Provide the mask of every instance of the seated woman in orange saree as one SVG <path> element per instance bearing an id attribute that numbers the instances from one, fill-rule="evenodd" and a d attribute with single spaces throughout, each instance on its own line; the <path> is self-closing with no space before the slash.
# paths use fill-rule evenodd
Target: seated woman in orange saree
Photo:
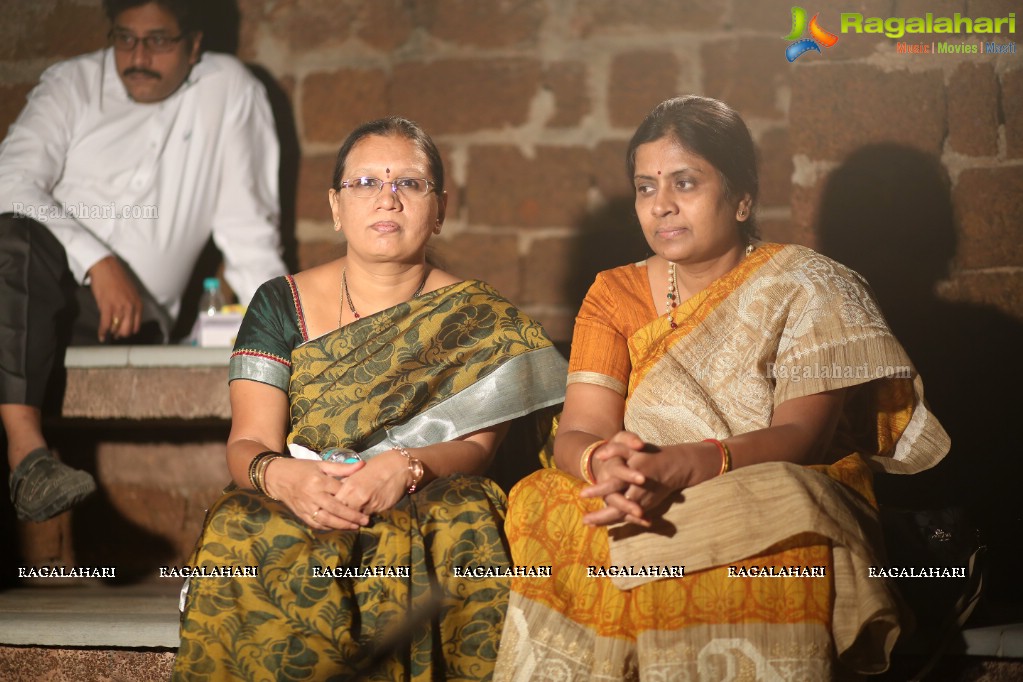
<path id="1" fill-rule="evenodd" d="M 707 161 L 713 154 L 684 123 L 662 132 L 640 129 L 629 153 L 637 190 L 637 211 L 655 257 L 599 274 L 576 319 L 564 413 L 555 445 L 555 463 L 519 483 L 510 496 L 506 528 L 516 565 L 551 565 L 550 580 L 514 579 L 495 680 L 608 680 L 831 679 L 843 668 L 866 673 L 883 671 L 900 628 L 898 603 L 884 578 L 871 577 L 871 567 L 882 565 L 870 468 L 909 474 L 935 465 L 949 448 L 947 436 L 922 402 L 922 384 L 858 274 L 806 248 L 759 242 L 744 233 L 757 187 Z M 736 113 L 714 100 L 692 97 L 664 102 L 650 117 L 727 120 L 753 158 L 748 133 Z M 701 254 L 697 239 L 709 233 L 728 248 Z M 694 262 L 713 266 L 701 289 Z M 696 236 L 688 243 L 677 243 L 687 229 Z M 721 203 L 735 207 L 719 221 Z"/>

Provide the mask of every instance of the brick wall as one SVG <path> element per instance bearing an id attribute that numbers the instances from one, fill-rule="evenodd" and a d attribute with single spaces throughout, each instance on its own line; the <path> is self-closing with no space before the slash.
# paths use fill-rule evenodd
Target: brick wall
<path id="1" fill-rule="evenodd" d="M 396 112 L 421 121 L 442 148 L 450 178 L 450 215 L 434 256 L 461 275 L 485 278 L 546 323 L 555 338 L 569 338 L 573 312 L 596 270 L 644 255 L 645 247 L 632 220 L 621 155 L 628 137 L 651 105 L 676 93 L 697 92 L 725 99 L 742 113 L 753 131 L 761 156 L 763 191 L 760 213 L 764 237 L 824 247 L 819 207 L 827 177 L 850 153 L 871 142 L 895 142 L 937 159 L 949 186 L 958 246 L 937 287 L 945 298 L 989 304 L 1023 319 L 1023 63 L 1019 55 L 933 56 L 895 54 L 893 39 L 842 34 L 838 45 L 788 64 L 783 57 L 791 3 L 787 0 L 632 0 L 458 0 L 346 2 L 331 0 L 216 0 L 210 3 L 215 22 L 206 42 L 232 50 L 265 72 L 285 111 L 285 204 L 295 263 L 304 268 L 339 252 L 325 199 L 337 146 L 355 123 Z M 102 46 L 106 27 L 95 0 L 51 0 L 29 4 L 6 0 L 0 35 L 0 130 L 12 121 L 40 72 L 55 60 Z M 822 26 L 838 33 L 838 11 L 860 11 L 869 16 L 909 16 L 923 13 L 1003 16 L 1015 9 L 1013 1 L 837 1 L 816 2 Z"/>

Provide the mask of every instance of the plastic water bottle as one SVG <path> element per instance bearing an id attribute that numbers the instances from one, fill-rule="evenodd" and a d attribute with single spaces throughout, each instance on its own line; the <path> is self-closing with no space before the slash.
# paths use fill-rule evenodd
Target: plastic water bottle
<path id="1" fill-rule="evenodd" d="M 224 298 L 220 288 L 220 282 L 219 278 L 213 277 L 203 279 L 203 293 L 200 299 L 199 308 L 199 316 L 212 316 L 218 314 L 225 304 Z"/>

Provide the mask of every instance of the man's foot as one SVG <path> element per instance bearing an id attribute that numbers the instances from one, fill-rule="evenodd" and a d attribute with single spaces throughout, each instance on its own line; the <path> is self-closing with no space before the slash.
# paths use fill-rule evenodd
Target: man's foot
<path id="1" fill-rule="evenodd" d="M 57 460 L 47 448 L 40 448 L 33 451 L 15 468 L 10 477 L 11 498 L 19 519 L 41 522 L 60 514 L 84 499 L 96 489 L 95 481 L 89 473 L 71 468 Z"/>

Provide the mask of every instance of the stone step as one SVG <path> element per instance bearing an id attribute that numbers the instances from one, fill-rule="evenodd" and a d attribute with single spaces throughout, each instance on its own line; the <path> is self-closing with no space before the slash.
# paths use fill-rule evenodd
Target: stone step
<path id="1" fill-rule="evenodd" d="M 54 682 L 77 682 L 83 680 L 130 680 L 134 682 L 162 682 L 169 679 L 178 643 L 178 596 L 182 581 L 168 580 L 131 585 L 112 585 L 96 580 L 63 585 L 23 587 L 0 592 L 0 680 L 7 682 L 34 682 L 45 679 Z"/>
<path id="2" fill-rule="evenodd" d="M 182 581 L 169 579 L 130 585 L 110 585 L 99 579 L 90 579 L 71 585 L 21 587 L 0 593 L 0 644 L 21 646 L 78 647 L 157 648 L 176 649 L 178 645 L 178 598 Z"/>

